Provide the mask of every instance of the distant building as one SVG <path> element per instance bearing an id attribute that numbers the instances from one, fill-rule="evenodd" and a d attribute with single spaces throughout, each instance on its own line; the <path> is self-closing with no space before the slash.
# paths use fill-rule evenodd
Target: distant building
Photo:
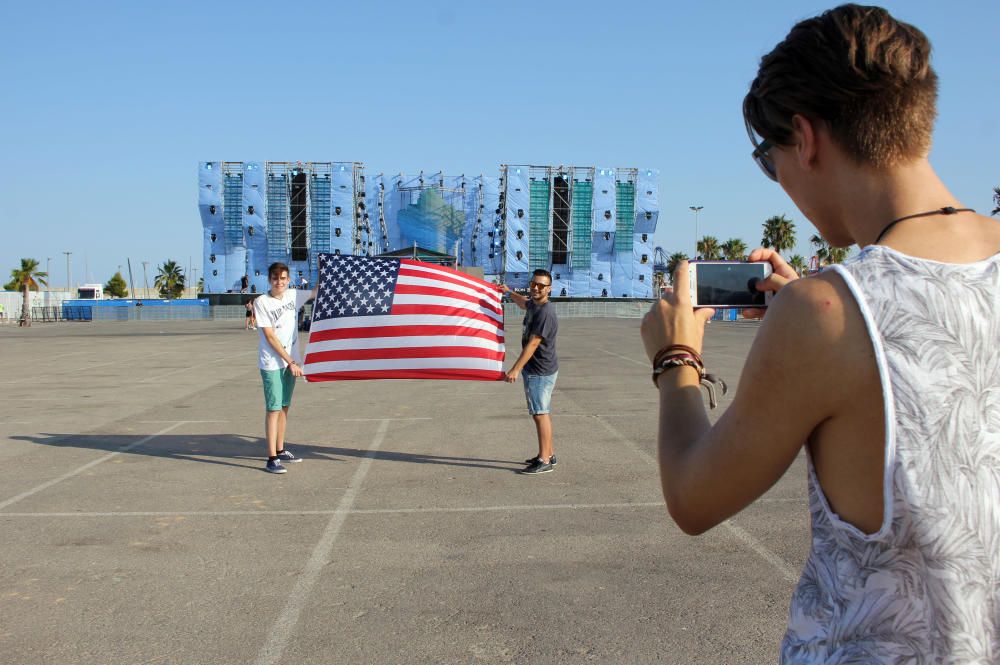
<path id="1" fill-rule="evenodd" d="M 317 255 L 324 252 L 374 256 L 415 246 L 456 257 L 458 265 L 481 268 L 487 277 L 498 276 L 512 288 L 525 288 L 532 270 L 542 267 L 553 272 L 553 297 L 651 297 L 653 286 L 653 235 L 658 219 L 658 171 L 625 168 L 501 165 L 499 177 L 429 174 L 366 177 L 360 162 L 203 162 L 199 164 L 199 205 L 204 235 L 205 292 L 239 291 L 244 274 L 257 292 L 267 291 L 267 265 L 278 260 L 289 265 L 294 285 L 304 276 L 311 284 L 317 283 Z"/>

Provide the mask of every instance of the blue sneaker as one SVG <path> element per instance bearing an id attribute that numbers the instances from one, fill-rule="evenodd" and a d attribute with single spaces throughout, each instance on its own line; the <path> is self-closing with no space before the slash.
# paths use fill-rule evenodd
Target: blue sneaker
<path id="1" fill-rule="evenodd" d="M 268 460 L 265 469 L 268 473 L 282 474 L 287 472 L 287 469 L 281 464 L 280 460 Z"/>
<path id="2" fill-rule="evenodd" d="M 286 449 L 277 455 L 280 461 L 286 463 L 297 463 L 302 461 L 302 459 L 295 456 Z"/>

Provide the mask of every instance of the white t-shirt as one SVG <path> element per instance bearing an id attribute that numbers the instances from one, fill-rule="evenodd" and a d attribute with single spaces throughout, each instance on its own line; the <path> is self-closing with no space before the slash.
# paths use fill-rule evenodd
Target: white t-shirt
<path id="1" fill-rule="evenodd" d="M 269 293 L 258 297 L 254 302 L 254 309 L 259 337 L 259 368 L 263 370 L 278 370 L 287 366 L 284 360 L 273 348 L 265 336 L 264 328 L 273 328 L 275 334 L 285 350 L 296 362 L 301 363 L 298 348 L 298 312 L 311 297 L 311 291 L 305 290 L 287 289 L 281 298 L 272 297 Z"/>

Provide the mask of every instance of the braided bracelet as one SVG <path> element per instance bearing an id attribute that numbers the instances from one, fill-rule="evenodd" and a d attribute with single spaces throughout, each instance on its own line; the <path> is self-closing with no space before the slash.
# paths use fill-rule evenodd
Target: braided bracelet
<path id="1" fill-rule="evenodd" d="M 657 356 L 657 361 L 653 368 L 652 375 L 653 382 L 658 388 L 658 381 L 662 373 L 669 369 L 685 366 L 694 368 L 699 373 L 699 379 L 705 375 L 705 369 L 703 364 L 699 358 L 686 353 L 676 353 L 665 355 L 662 354 Z"/>
<path id="2" fill-rule="evenodd" d="M 727 384 L 721 379 L 712 374 L 706 372 L 704 365 L 699 355 L 691 349 L 692 353 L 667 353 L 681 346 L 676 345 L 672 347 L 668 347 L 657 354 L 652 376 L 653 383 L 658 389 L 658 382 L 660 375 L 667 370 L 677 367 L 688 366 L 694 368 L 699 374 L 699 383 L 706 388 L 709 395 L 709 403 L 711 410 L 719 406 L 715 390 L 717 384 L 724 396 L 728 390 Z M 684 347 L 685 351 L 691 347 Z"/>

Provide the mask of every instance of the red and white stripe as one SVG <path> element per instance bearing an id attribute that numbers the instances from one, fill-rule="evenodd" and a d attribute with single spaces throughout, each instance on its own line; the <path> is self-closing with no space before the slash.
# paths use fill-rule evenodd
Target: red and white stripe
<path id="1" fill-rule="evenodd" d="M 493 285 L 451 269 L 410 260 L 402 260 L 389 315 L 345 317 L 313 322 L 307 344 L 304 370 L 308 381 L 407 378 L 478 380 L 501 380 L 504 375 L 502 367 L 505 352 L 501 295 Z"/>

